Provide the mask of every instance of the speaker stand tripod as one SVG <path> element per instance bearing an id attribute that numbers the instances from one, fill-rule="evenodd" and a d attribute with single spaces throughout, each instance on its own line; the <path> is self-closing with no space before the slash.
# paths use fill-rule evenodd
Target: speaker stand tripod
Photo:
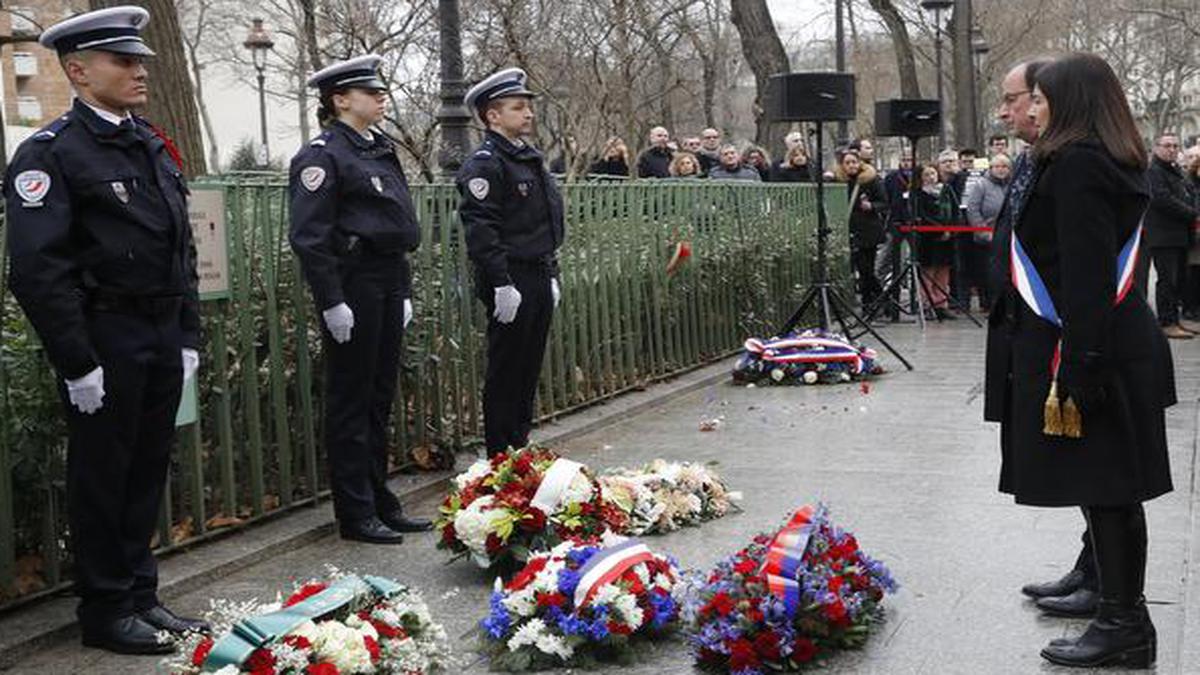
<path id="1" fill-rule="evenodd" d="M 901 313 L 915 316 L 923 331 L 926 322 L 925 315 L 926 311 L 925 298 L 933 298 L 932 290 L 936 290 L 945 298 L 948 305 L 956 309 L 978 327 L 983 328 L 982 324 L 969 312 L 969 296 L 965 304 L 937 282 L 923 273 L 919 252 L 920 242 L 920 233 L 913 230 L 904 233 L 898 227 L 897 234 L 902 235 L 896 250 L 897 256 L 907 243 L 908 259 L 901 271 L 894 274 L 877 298 L 864 312 L 867 321 L 872 321 L 883 307 L 890 306 L 894 322 L 898 320 Z M 921 174 L 916 158 L 916 147 L 920 137 L 908 137 L 912 170 L 908 188 L 910 227 L 922 223 L 919 195 Z M 910 291 L 909 307 L 905 308 L 899 299 L 900 289 L 907 280 Z M 937 321 L 942 323 L 943 319 L 934 309 Z"/>
<path id="2" fill-rule="evenodd" d="M 848 340 L 852 338 L 851 326 L 859 325 L 864 329 L 862 334 L 869 334 L 881 344 L 909 370 L 913 370 L 911 363 L 889 343 L 843 298 L 839 290 L 829 282 L 827 268 L 827 241 L 830 231 L 824 201 L 824 181 L 822 169 L 818 166 L 815 174 L 817 218 L 817 242 L 818 254 L 815 281 L 809 287 L 796 310 L 777 333 L 783 336 L 796 327 L 811 308 L 817 308 L 819 328 L 828 331 L 835 320 Z M 822 122 L 818 120 L 815 124 L 816 144 L 816 156 L 819 162 L 823 155 L 823 133 Z M 847 322 L 847 316 L 854 320 L 851 324 Z"/>

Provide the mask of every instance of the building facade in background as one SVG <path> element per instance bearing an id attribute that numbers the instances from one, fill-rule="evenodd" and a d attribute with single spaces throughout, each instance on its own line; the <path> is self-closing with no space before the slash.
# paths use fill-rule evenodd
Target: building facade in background
<path id="1" fill-rule="evenodd" d="M 36 40 L 42 29 L 87 8 L 86 2 L 71 2 L 67 0 L 19 0 L 0 11 L 0 34 L 17 38 L 28 37 L 30 41 L 4 45 L 0 50 L 0 73 L 3 83 L 1 91 L 6 147 L 9 157 L 20 142 L 68 108 L 72 98 L 71 88 L 59 65 L 56 53 L 39 45 Z"/>

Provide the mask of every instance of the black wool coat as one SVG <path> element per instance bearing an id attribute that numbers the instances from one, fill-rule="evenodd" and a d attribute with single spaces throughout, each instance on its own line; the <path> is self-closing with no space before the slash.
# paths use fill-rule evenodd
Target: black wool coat
<path id="1" fill-rule="evenodd" d="M 1016 300 L 999 329 L 1008 332 L 1012 360 L 988 357 L 988 385 L 1007 387 L 1002 418 L 1002 459 L 1000 490 L 1013 495 L 1018 503 L 1043 506 L 1118 505 L 1146 501 L 1172 490 L 1163 410 L 1176 402 L 1171 353 L 1155 318 L 1136 288 L 1114 307 L 1118 253 L 1135 231 L 1150 196 L 1144 173 L 1118 164 L 1101 145 L 1090 140 L 1069 145 L 1041 165 L 1039 175 L 1014 230 L 1045 284 L 1064 325 L 1062 330 L 1034 314 L 1009 285 L 1004 291 Z M 1083 412 L 1083 439 L 1043 435 L 1044 405 L 1051 383 L 1050 363 L 1060 336 L 1062 341 L 1061 387 L 1071 384 L 1103 387 L 1105 402 Z"/>

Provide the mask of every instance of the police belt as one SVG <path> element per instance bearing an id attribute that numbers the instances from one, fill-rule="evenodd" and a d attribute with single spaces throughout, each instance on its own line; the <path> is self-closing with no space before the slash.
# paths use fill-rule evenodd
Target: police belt
<path id="1" fill-rule="evenodd" d="M 87 307 L 93 311 L 156 317 L 176 313 L 182 308 L 183 295 L 142 296 L 121 294 L 100 290 L 94 290 L 89 293 Z"/>

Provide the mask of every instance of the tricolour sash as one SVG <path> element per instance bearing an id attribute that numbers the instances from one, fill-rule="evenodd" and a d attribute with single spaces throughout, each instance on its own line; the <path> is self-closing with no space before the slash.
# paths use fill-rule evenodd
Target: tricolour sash
<path id="1" fill-rule="evenodd" d="M 1013 286 L 1032 312 L 1061 330 L 1063 323 L 1055 307 L 1049 292 L 1035 267 L 1022 246 L 1014 229 L 1010 238 L 1011 275 Z M 1060 407 L 1058 399 L 1057 378 L 1061 362 L 1062 341 L 1061 336 L 1055 347 L 1050 366 L 1051 385 L 1045 406 L 1044 433 L 1051 436 L 1082 437 L 1082 421 L 1077 406 L 1069 397 Z M 1116 282 L 1113 305 L 1118 305 L 1123 301 L 1133 286 L 1144 225 L 1140 222 L 1134 233 L 1122 248 L 1117 259 Z"/>
<path id="2" fill-rule="evenodd" d="M 574 602 L 577 611 L 585 606 L 599 588 L 618 579 L 634 565 L 655 559 L 647 546 L 635 540 L 631 539 L 595 553 L 579 571 L 579 582 L 576 587 Z"/>

